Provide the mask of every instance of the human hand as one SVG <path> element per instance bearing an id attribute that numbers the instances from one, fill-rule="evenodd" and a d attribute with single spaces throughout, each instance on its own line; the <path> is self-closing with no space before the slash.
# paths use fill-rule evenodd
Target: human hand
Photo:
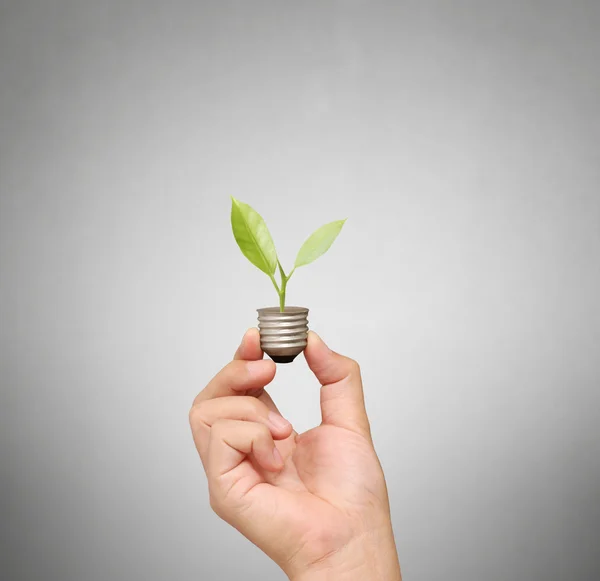
<path id="1" fill-rule="evenodd" d="M 369 424 L 365 409 L 359 366 L 356 362 L 330 350 L 315 333 L 310 332 L 305 353 L 307 363 L 321 384 L 322 425 L 298 435 L 280 413 L 264 388 L 275 377 L 276 365 L 270 360 L 263 360 L 258 331 L 252 328 L 246 334 L 232 361 L 219 372 L 196 398 L 190 412 L 190 422 L 195 442 L 208 478 L 211 506 L 218 515 L 237 529 L 278 564 L 292 581 L 318 581 L 325 579 L 340 581 L 402 581 L 393 535 L 385 480 L 372 443 Z"/>

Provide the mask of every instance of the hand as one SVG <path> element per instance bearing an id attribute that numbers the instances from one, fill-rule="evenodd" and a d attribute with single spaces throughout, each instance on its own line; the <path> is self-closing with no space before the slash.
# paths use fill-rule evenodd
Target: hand
<path id="1" fill-rule="evenodd" d="M 276 365 L 270 360 L 262 360 L 258 330 L 252 329 L 246 333 L 232 361 L 217 374 L 197 397 L 190 412 L 190 421 L 195 442 L 208 478 L 211 506 L 219 516 L 236 528 L 277 563 L 292 581 L 317 581 L 323 579 L 350 581 L 400 581 L 401 577 L 391 525 L 387 491 L 383 474 L 372 443 L 368 419 L 365 411 L 360 370 L 357 363 L 330 350 L 315 333 L 310 332 L 305 353 L 307 363 L 321 384 L 322 425 L 298 435 L 280 413 L 264 388 L 275 377 Z"/>

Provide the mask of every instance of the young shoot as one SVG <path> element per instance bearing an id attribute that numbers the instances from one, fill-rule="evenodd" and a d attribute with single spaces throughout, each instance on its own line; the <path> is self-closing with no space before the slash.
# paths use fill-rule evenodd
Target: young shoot
<path id="1" fill-rule="evenodd" d="M 271 280 L 279 297 L 280 312 L 284 312 L 287 284 L 297 268 L 309 264 L 321 256 L 329 249 L 340 232 L 346 220 L 340 220 L 328 223 L 316 230 L 304 243 L 299 250 L 292 270 L 286 274 L 278 258 L 274 243 L 264 220 L 257 212 L 248 205 L 232 197 L 231 222 L 234 237 L 241 251 L 251 263 L 267 275 Z M 280 283 L 275 278 L 275 270 L 279 271 Z"/>

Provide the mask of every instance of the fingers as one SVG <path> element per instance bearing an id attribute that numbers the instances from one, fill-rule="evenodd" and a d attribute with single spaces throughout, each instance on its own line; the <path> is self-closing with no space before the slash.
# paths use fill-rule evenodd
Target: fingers
<path id="1" fill-rule="evenodd" d="M 304 352 L 307 363 L 321 384 L 321 409 L 323 423 L 342 427 L 370 437 L 370 428 L 365 408 L 361 376 L 358 363 L 331 350 L 327 346 L 316 333 L 309 331 L 307 347 Z"/>
<path id="2" fill-rule="evenodd" d="M 243 395 L 250 392 L 254 395 L 259 395 L 265 386 L 273 380 L 277 368 L 272 360 L 262 360 L 263 353 L 260 347 L 260 340 L 258 330 L 253 328 L 246 332 L 234 356 L 234 360 L 224 367 L 209 383 L 205 388 L 194 400 L 194 404 L 204 400 L 238 394 Z"/>
<path id="3" fill-rule="evenodd" d="M 227 365 L 212 379 L 201 393 L 195 399 L 194 404 L 204 400 L 220 397 L 235 395 L 244 395 L 248 392 L 253 391 L 258 391 L 273 380 L 276 370 L 275 363 L 270 360 L 254 360 L 250 361 L 238 360 L 234 360 Z"/>
<path id="4" fill-rule="evenodd" d="M 202 401 L 192 407 L 190 414 L 190 421 L 195 443 L 203 460 L 206 455 L 211 427 L 220 420 L 225 419 L 237 420 L 262 424 L 268 428 L 273 438 L 277 440 L 287 438 L 292 432 L 292 425 L 280 415 L 274 412 L 264 403 L 253 397 L 245 396 L 232 396 Z"/>
<path id="5" fill-rule="evenodd" d="M 216 479 L 232 470 L 242 462 L 247 455 L 251 454 L 258 464 L 267 471 L 276 472 L 283 468 L 283 461 L 280 454 L 276 448 L 270 430 L 266 425 L 258 423 L 228 419 L 218 419 L 211 428 L 208 449 L 208 459 L 206 464 L 209 481 Z"/>
<path id="6" fill-rule="evenodd" d="M 250 328 L 245 334 L 240 345 L 237 350 L 234 356 L 234 360 L 246 360 L 251 361 L 263 359 L 263 352 L 260 346 L 260 337 L 258 329 L 254 328 Z"/>
<path id="7" fill-rule="evenodd" d="M 260 346 L 260 335 L 258 329 L 254 328 L 250 328 L 245 334 L 240 345 L 237 350 L 234 356 L 234 360 L 261 360 L 263 357 L 263 352 Z M 272 411 L 279 413 L 279 410 L 269 395 L 263 388 L 257 391 L 259 392 L 250 393 L 266 404 Z"/>

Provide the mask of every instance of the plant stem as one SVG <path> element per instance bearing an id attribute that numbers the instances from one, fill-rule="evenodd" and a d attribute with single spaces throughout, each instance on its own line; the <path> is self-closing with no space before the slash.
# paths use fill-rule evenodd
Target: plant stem
<path id="1" fill-rule="evenodd" d="M 278 260 L 278 265 L 280 273 L 281 279 L 281 288 L 278 292 L 280 299 L 280 312 L 284 312 L 285 307 L 286 291 L 287 284 L 293 273 L 295 269 L 291 271 L 289 276 L 286 276 L 285 271 Z"/>
<path id="2" fill-rule="evenodd" d="M 286 278 L 282 278 L 281 290 L 279 294 L 280 296 L 280 312 L 284 312 L 285 307 L 286 291 L 287 283 L 289 279 L 289 277 L 284 277 Z"/>
<path id="3" fill-rule="evenodd" d="M 286 286 L 282 285 L 282 290 L 279 295 L 280 301 L 280 312 L 284 312 L 285 308 L 285 298 L 286 294 L 285 291 L 285 287 Z"/>
<path id="4" fill-rule="evenodd" d="M 281 290 L 279 291 L 280 305 L 280 312 L 284 312 L 285 306 L 286 289 L 287 283 L 287 278 L 279 260 L 278 261 L 278 265 L 281 278 Z"/>

